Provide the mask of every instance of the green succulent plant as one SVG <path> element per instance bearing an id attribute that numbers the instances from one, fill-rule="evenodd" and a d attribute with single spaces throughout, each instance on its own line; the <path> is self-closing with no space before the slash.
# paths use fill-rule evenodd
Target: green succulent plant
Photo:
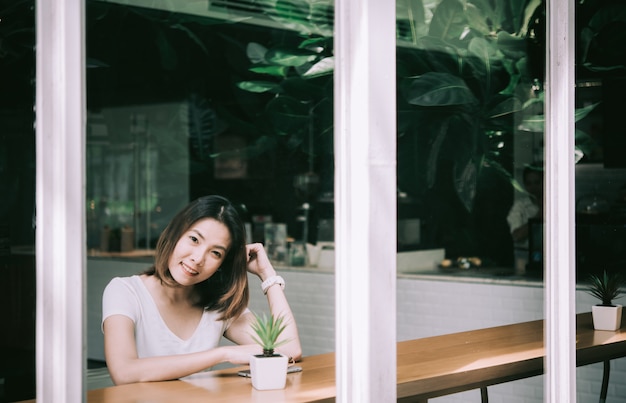
<path id="1" fill-rule="evenodd" d="M 611 306 L 613 305 L 612 301 L 621 295 L 625 293 L 623 289 L 624 283 L 624 278 L 618 273 L 609 273 L 605 270 L 602 275 L 597 275 L 593 274 L 589 276 L 589 287 L 587 291 L 588 293 L 602 301 L 602 306 Z"/>
<path id="2" fill-rule="evenodd" d="M 254 340 L 263 348 L 263 356 L 270 357 L 275 355 L 275 349 L 289 341 L 288 339 L 278 341 L 279 337 L 286 328 L 286 324 L 284 324 L 284 317 L 280 316 L 275 318 L 273 315 L 260 315 L 255 314 L 255 320 L 251 325 L 256 335 L 251 335 Z"/>

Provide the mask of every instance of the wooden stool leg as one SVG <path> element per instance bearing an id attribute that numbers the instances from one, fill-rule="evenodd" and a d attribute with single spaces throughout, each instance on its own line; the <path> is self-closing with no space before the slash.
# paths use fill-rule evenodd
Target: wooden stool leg
<path id="1" fill-rule="evenodd" d="M 602 384 L 600 398 L 599 402 L 602 403 L 606 402 L 606 398 L 607 396 L 609 379 L 610 371 L 610 360 L 606 360 L 605 362 L 604 360 L 604 367 Z"/>
<path id="2" fill-rule="evenodd" d="M 484 403 L 488 403 L 488 394 L 487 387 L 482 387 L 480 388 L 481 396 L 481 402 Z"/>

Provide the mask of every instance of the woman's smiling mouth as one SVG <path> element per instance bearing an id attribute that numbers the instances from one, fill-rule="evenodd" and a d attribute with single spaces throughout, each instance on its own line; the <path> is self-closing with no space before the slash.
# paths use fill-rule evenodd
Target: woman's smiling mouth
<path id="1" fill-rule="evenodd" d="M 189 275 L 195 275 L 199 274 L 198 272 L 192 269 L 183 262 L 180 263 L 180 264 L 183 269 L 184 272 Z"/>

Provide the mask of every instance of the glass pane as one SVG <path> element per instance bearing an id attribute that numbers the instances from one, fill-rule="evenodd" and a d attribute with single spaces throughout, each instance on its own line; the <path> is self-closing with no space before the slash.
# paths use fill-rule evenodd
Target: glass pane
<path id="1" fill-rule="evenodd" d="M 173 215 L 191 200 L 210 193 L 226 196 L 239 206 L 248 225 L 249 241 L 263 241 L 277 270 L 313 263 L 316 247 L 305 247 L 305 243 L 333 242 L 333 74 L 332 1 L 318 1 L 304 8 L 304 3 L 241 1 L 192 2 L 186 1 L 87 1 L 87 193 L 88 267 L 87 320 L 88 358 L 102 362 L 104 358 L 100 311 L 102 292 L 111 277 L 132 275 L 147 269 L 158 237 Z M 321 341 L 313 333 L 303 332 L 302 343 L 317 352 L 332 349 L 334 341 L 331 327 L 326 327 L 329 336 Z M 323 282 L 331 282 L 332 259 L 323 259 L 328 265 Z M 251 310 L 256 293 L 252 292 Z"/>
<path id="2" fill-rule="evenodd" d="M 35 17 L 33 0 L 0 2 L 0 212 L 0 271 L 3 279 L 0 283 L 0 304 L 5 311 L 4 328 L 12 330 L 3 332 L 0 336 L 0 357 L 3 381 L 0 390 L 0 401 L 17 401 L 35 398 L 35 296 L 36 292 L 35 253 L 35 133 L 34 129 L 35 81 Z"/>
<path id="3" fill-rule="evenodd" d="M 87 159 L 88 246 L 92 255 L 114 255 L 137 256 L 153 248 L 159 234 L 174 213 L 190 200 L 211 193 L 224 195 L 239 204 L 250 225 L 252 241 L 264 241 L 271 222 L 281 228 L 275 258 L 286 259 L 287 240 L 317 242 L 319 221 L 325 231 L 321 237 L 328 237 L 329 224 L 332 220 L 332 204 L 318 199 L 332 200 L 332 10 L 329 2 L 317 2 L 311 7 L 259 4 L 254 2 L 220 1 L 210 3 L 152 2 L 150 8 L 140 7 L 142 2 L 88 1 L 87 6 L 88 104 L 89 115 Z"/>
<path id="4" fill-rule="evenodd" d="M 588 312 L 596 309 L 597 304 L 623 304 L 623 296 L 607 296 L 600 298 L 589 293 L 590 276 L 616 275 L 626 276 L 626 133 L 622 120 L 622 116 L 626 107 L 623 94 L 626 89 L 626 45 L 624 41 L 626 6 L 623 2 L 594 0 L 577 3 L 576 54 L 576 163 L 575 170 L 576 246 L 576 279 L 581 288 L 576 294 L 577 312 Z M 591 379 L 598 385 L 603 376 L 599 368 L 594 370 L 593 366 L 585 366 L 577 370 L 577 401 L 597 400 L 601 392 L 599 388 L 589 386 Z M 608 384 L 608 394 L 600 399 L 619 400 L 624 398 L 623 391 L 612 389 L 616 379 L 624 376 L 624 358 L 611 362 L 612 371 Z M 594 315 L 593 323 L 596 328 L 602 324 Z M 608 330 L 616 327 L 599 327 Z M 615 311 L 612 320 L 616 322 Z"/>
<path id="5" fill-rule="evenodd" d="M 527 9 L 519 2 L 506 3 L 438 1 L 407 1 L 397 1 L 398 35 L 397 65 L 398 73 L 398 141 L 399 239 L 403 247 L 403 226 L 411 222 L 419 223 L 420 235 L 412 248 L 443 250 L 444 257 L 434 271 L 464 275 L 527 275 L 528 249 L 526 235 L 514 242 L 510 232 L 527 222 L 509 222 L 509 214 L 515 200 L 525 198 L 536 214 L 542 201 L 532 202 L 523 186 L 522 171 L 526 165 L 536 165 L 541 169 L 543 162 L 542 143 L 543 123 L 529 125 L 529 118 L 542 110 L 542 82 L 543 60 L 540 51 L 543 38 L 536 38 L 536 13 L 542 10 L 535 4 Z M 523 260 L 515 266 L 516 254 Z"/>
<path id="6" fill-rule="evenodd" d="M 626 75 L 624 68 L 626 49 L 621 33 L 626 26 L 623 16 L 626 11 L 626 5 L 619 2 L 607 2 L 591 1 L 580 4 L 577 10 L 579 23 L 577 35 L 576 106 L 577 110 L 576 141 L 579 159 L 576 168 L 576 216 L 577 278 L 585 282 L 590 274 L 600 274 L 604 271 L 626 273 L 626 208 L 626 135 L 620 118 L 626 105 L 623 99 L 623 91 L 626 87 Z"/>

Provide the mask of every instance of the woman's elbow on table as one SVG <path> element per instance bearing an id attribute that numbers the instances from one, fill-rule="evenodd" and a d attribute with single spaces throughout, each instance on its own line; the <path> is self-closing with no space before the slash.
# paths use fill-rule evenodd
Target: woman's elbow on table
<path id="1" fill-rule="evenodd" d="M 109 366 L 109 372 L 111 379 L 116 386 L 133 383 L 138 382 L 138 380 L 131 376 L 130 371 L 118 370 Z"/>
<path id="2" fill-rule="evenodd" d="M 280 348 L 278 349 L 280 353 L 287 356 L 290 360 L 290 362 L 293 362 L 300 361 L 302 357 L 302 351 L 301 346 L 299 341 L 295 343 L 290 343 L 284 346 L 284 350 Z"/>

